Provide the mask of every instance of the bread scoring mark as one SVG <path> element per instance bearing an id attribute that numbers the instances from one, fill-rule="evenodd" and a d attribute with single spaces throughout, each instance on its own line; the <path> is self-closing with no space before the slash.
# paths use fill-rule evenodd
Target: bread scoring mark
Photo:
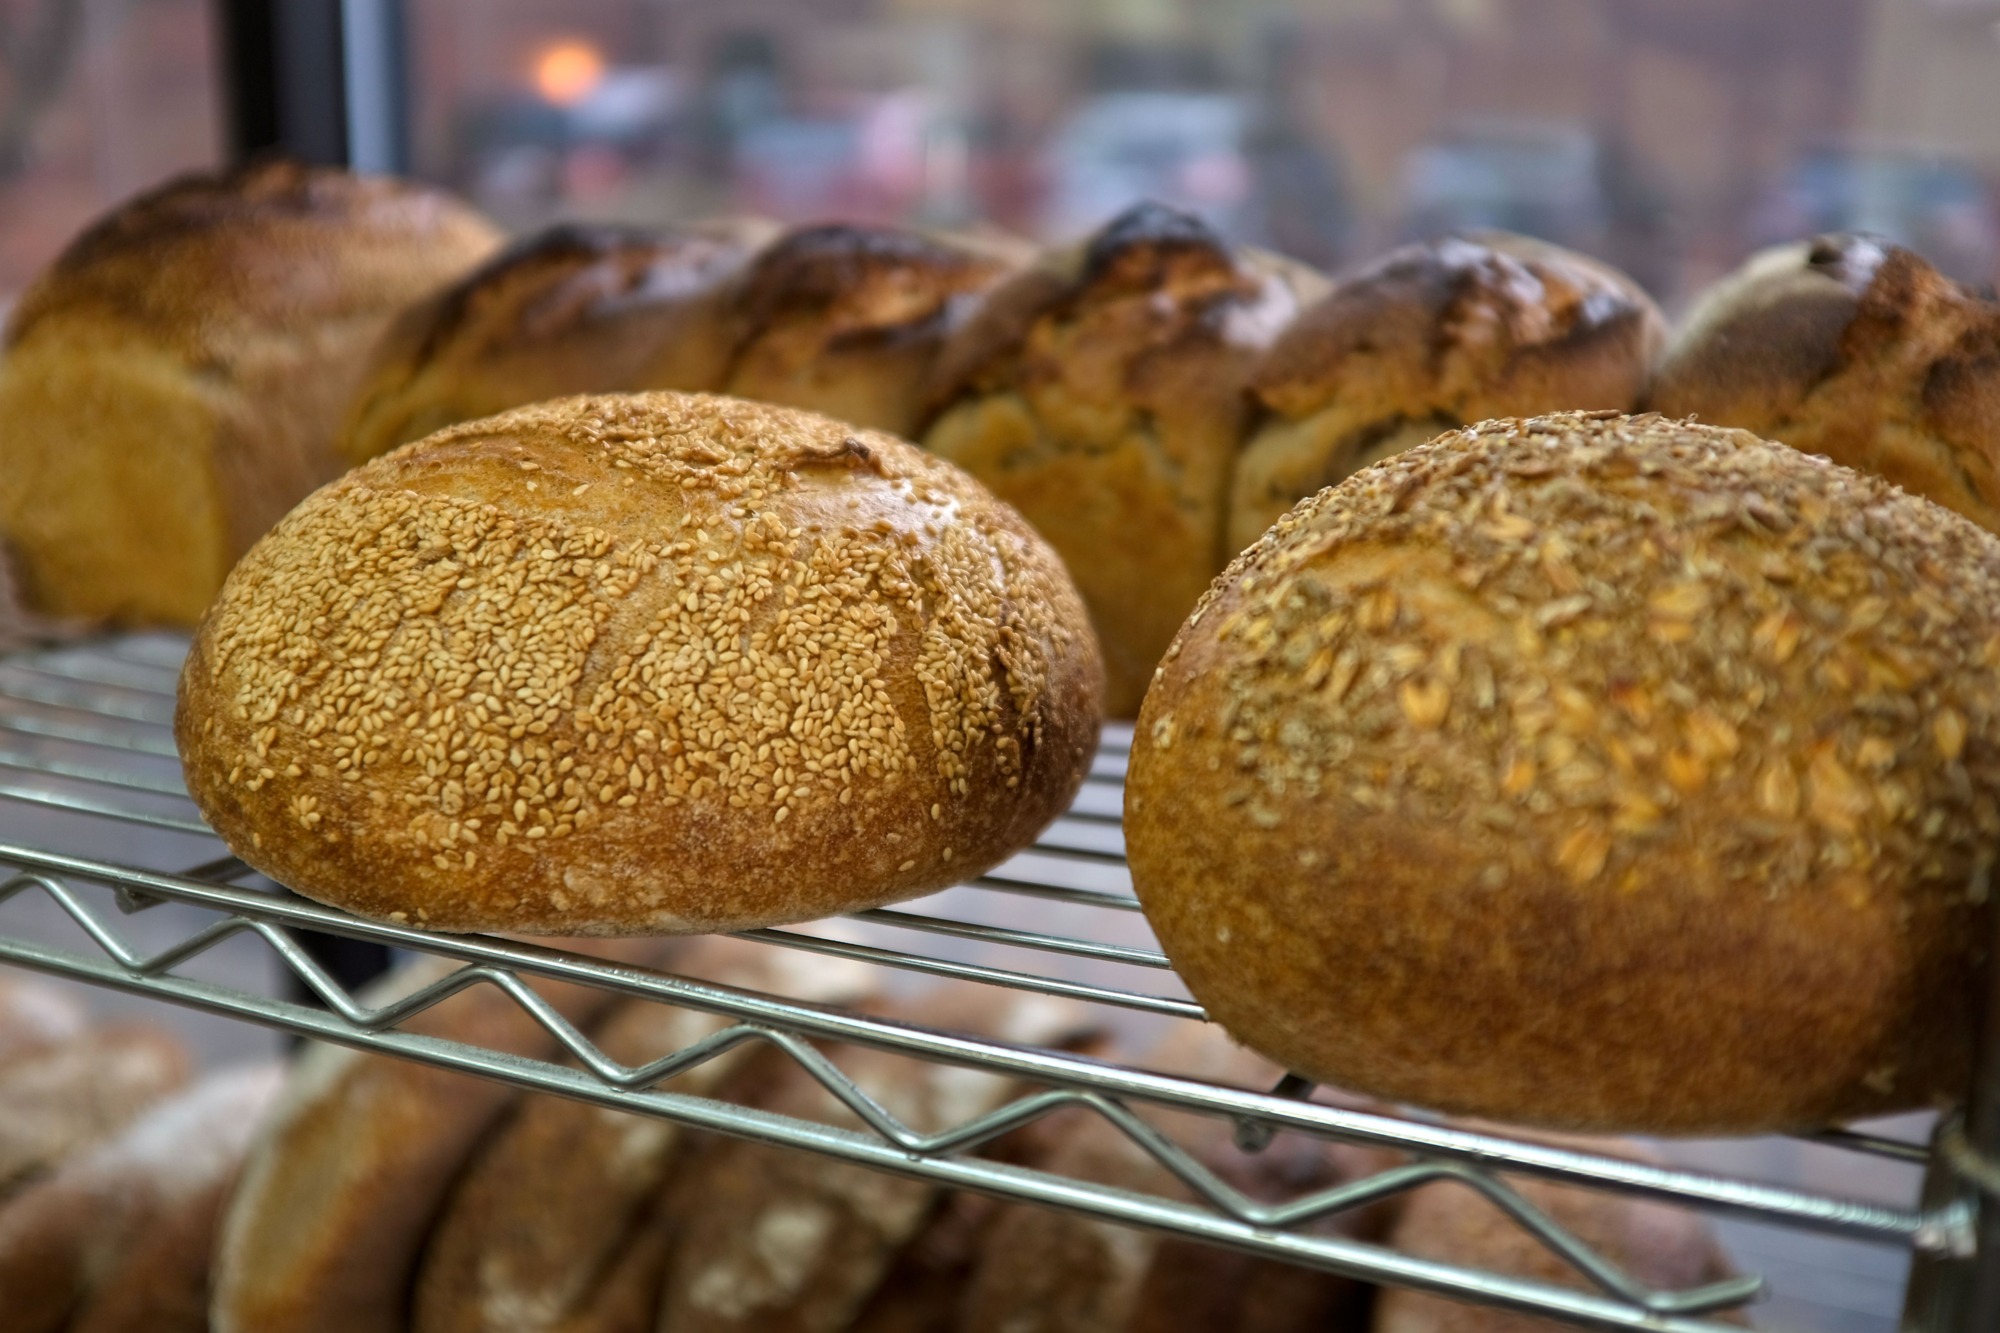
<path id="1" fill-rule="evenodd" d="M 858 438 L 819 418 L 730 401 L 720 427 L 700 411 L 718 400 L 654 395 L 544 405 L 441 433 L 357 471 L 304 504 L 240 566 L 210 625 L 209 669 L 229 712 L 203 720 L 204 735 L 242 737 L 226 781 L 320 832 L 326 811 L 305 782 L 360 783 L 351 798 L 397 814 L 389 834 L 445 870 L 475 869 L 482 844 L 566 837 L 624 813 L 688 802 L 768 814 L 775 826 L 808 808 L 850 804 L 858 784 L 894 784 L 927 761 L 956 797 L 968 797 L 972 759 L 983 749 L 1013 787 L 1038 739 L 1051 654 L 1076 651 L 1061 589 L 1028 532 L 951 472 L 889 437 Z M 605 523 L 658 514 L 613 532 L 566 516 L 575 488 L 525 495 L 544 468 L 512 434 L 557 412 L 576 457 L 539 449 L 550 467 L 640 487 L 618 511 L 585 502 Z M 788 519 L 821 483 L 795 467 L 802 457 L 839 462 L 913 517 L 843 525 Z M 511 477 L 521 503 L 502 506 L 411 487 L 480 466 L 485 492 Z M 928 712 L 929 754 L 914 742 L 888 688 L 911 656 Z"/>
<path id="2" fill-rule="evenodd" d="M 1359 817 L 1388 813 L 1459 830 L 1482 846 L 1498 884 L 1551 864 L 1577 886 L 1636 887 L 1648 847 L 1680 835 L 1679 812 L 1699 803 L 1736 811 L 1729 821 L 1703 821 L 1706 852 L 1721 878 L 1774 895 L 1816 889 L 1858 909 L 1876 901 L 1875 866 L 1915 866 L 1927 878 L 1960 878 L 2000 836 L 2000 705 L 1982 684 L 2000 662 L 2000 545 L 1969 523 L 1874 480 L 1734 431 L 1603 414 L 1569 414 L 1477 426 L 1408 452 L 1300 505 L 1230 568 L 1193 622 L 1226 648 L 1220 733 L 1237 758 L 1225 797 L 1252 827 L 1276 826 L 1291 799 L 1340 800 Z M 1828 699 L 1808 733 L 1797 701 Z"/>

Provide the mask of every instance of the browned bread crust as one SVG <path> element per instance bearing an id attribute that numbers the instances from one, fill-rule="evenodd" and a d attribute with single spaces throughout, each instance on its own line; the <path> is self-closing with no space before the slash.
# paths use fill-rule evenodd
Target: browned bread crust
<path id="1" fill-rule="evenodd" d="M 524 1099 L 479 1147 L 432 1229 L 416 1286 L 412 1327 L 416 1333 L 564 1333 L 649 1327 L 664 1261 L 655 1209 L 692 1148 L 687 1131 L 672 1121 L 617 1112 L 580 1102 L 540 1096 Z M 872 968 L 712 935 L 693 941 L 672 960 L 674 973 L 818 1003 L 851 1002 L 866 990 Z M 730 1017 L 634 1000 L 611 1009 L 591 1036 L 602 1053 L 628 1067 L 641 1067 L 729 1027 Z M 760 1047 L 746 1043 L 690 1069 L 664 1086 L 676 1094 L 736 1100 L 742 1092 L 740 1073 Z"/>
<path id="2" fill-rule="evenodd" d="M 1637 1132 L 1737 1133 L 1810 1126 L 1952 1098 L 1966 1083 L 1986 869 L 2000 826 L 2000 704 L 1989 685 L 2000 656 L 2000 542 L 1965 520 L 1871 478 L 1737 432 L 1644 417 L 1581 414 L 1482 424 L 1390 460 L 1299 506 L 1232 566 L 1177 641 L 1140 719 L 1125 804 L 1133 882 L 1165 950 L 1208 1011 L 1246 1043 L 1307 1076 L 1378 1096 L 1523 1123 Z"/>
<path id="3" fill-rule="evenodd" d="M 1622 1272 L 1655 1291 L 1680 1291 L 1728 1278 L 1733 1271 L 1705 1222 L 1689 1209 L 1649 1200 L 1560 1186 L 1531 1178 L 1510 1177 L 1507 1182 L 1528 1202 Z M 1404 1198 L 1389 1243 L 1405 1256 L 1593 1292 L 1596 1287 L 1502 1210 L 1464 1185 L 1442 1181 L 1421 1187 Z M 1554 1333 L 1574 1325 L 1541 1317 L 1446 1299 L 1401 1287 L 1387 1287 L 1376 1297 L 1371 1333 Z M 1636 1144 L 1561 1140 L 1558 1146 L 1651 1162 L 1653 1158 Z M 1724 1322 L 1746 1323 L 1740 1316 L 1722 1315 Z"/>
<path id="4" fill-rule="evenodd" d="M 482 1135 L 518 1095 L 505 1083 L 337 1046 L 313 1044 L 294 1065 L 283 1093 L 252 1149 L 222 1226 L 213 1273 L 214 1333 L 397 1333 L 408 1326 L 409 1302 L 421 1248 L 448 1190 Z M 534 1059 L 549 1059 L 558 1049 L 555 1039 L 509 996 L 484 983 L 459 992 L 398 1024 L 398 1029 Z M 457 961 L 427 956 L 381 979 L 364 996 L 364 1004 L 377 1007 L 424 988 L 455 970 Z M 532 987 L 572 1024 L 587 1025 L 610 1001 L 607 991 L 539 980 Z M 592 943 L 586 951 L 620 964 L 639 964 L 661 956 L 659 941 Z"/>
<path id="5" fill-rule="evenodd" d="M 831 1333 L 848 1328 L 930 1215 L 940 1193 L 938 1185 L 804 1152 L 729 1139 L 696 1160 L 679 1199 L 686 1218 L 663 1287 L 657 1326 L 661 1333 Z M 826 1053 L 864 1094 L 917 1133 L 932 1134 L 968 1123 L 1020 1093 L 1022 1085 L 1006 1075 L 929 1063 L 886 1051 L 835 1046 Z M 1082 1034 L 1077 1007 L 1037 995 L 964 986 L 933 991 L 903 1006 L 874 1006 L 875 1011 L 1020 1044 L 1059 1045 Z M 859 1117 L 788 1056 L 775 1056 L 784 1062 L 766 1093 L 751 1099 L 758 1108 L 867 1133 Z"/>
<path id="6" fill-rule="evenodd" d="M 281 1071 L 274 1065 L 227 1071 L 159 1103 L 107 1141 L 64 1162 L 54 1173 L 0 1208 L 0 1290 L 8 1333 L 56 1333 L 60 1330 L 89 1330 L 93 1333 L 206 1333 L 208 1272 L 220 1212 L 260 1117 L 281 1083 Z"/>
<path id="7" fill-rule="evenodd" d="M 729 368 L 730 345 L 720 321 L 728 283 L 776 229 L 769 223 L 746 221 L 659 231 L 561 224 L 513 245 L 460 281 L 397 319 L 376 350 L 365 382 L 349 410 L 338 448 L 348 464 L 360 463 L 446 426 L 538 401 L 593 392 L 653 389 L 712 390 L 721 387 Z"/>
<path id="8" fill-rule="evenodd" d="M 1965 515 L 1990 530 L 2000 530 L 2000 305 L 1951 282 L 1914 253 L 1863 237 L 1832 235 L 1764 252 L 1706 294 L 1679 331 L 1648 392 L 1649 406 L 1662 413 L 1745 429 L 1876 475 Z"/>
<path id="9" fill-rule="evenodd" d="M 1632 408 L 1665 339 L 1665 323 L 1651 299 L 1625 275 L 1584 255 L 1506 232 L 1482 232 L 1408 245 L 1337 281 L 1333 292 L 1294 322 L 1256 371 L 1255 394 L 1269 414 L 1237 468 L 1229 531 L 1229 550 L 1243 550 L 1300 498 L 1340 481 L 1359 468 L 1454 427 L 1489 418 L 1553 411 Z"/>
<path id="10" fill-rule="evenodd" d="M 1028 1204 L 1002 1207 L 964 1293 L 958 1329 L 966 1333 L 1345 1333 L 1365 1324 L 1369 1290 L 1353 1279 Z M 1232 1122 L 1192 1114 L 1149 1111 L 1146 1117 L 1232 1188 L 1260 1203 L 1284 1202 L 1376 1174 L 1396 1164 L 1394 1153 L 1285 1133 L 1255 1155 L 1235 1147 Z M 1115 1127 L 1090 1112 L 1065 1113 L 1046 1167 L 1054 1173 L 1182 1202 L 1195 1199 L 1193 1191 Z M 1166 1072 L 1262 1090 L 1276 1083 L 1281 1071 L 1206 1026 L 1185 1028 L 1168 1039 L 1147 1061 Z M 1312 1231 L 1368 1241 L 1382 1241 L 1392 1220 L 1388 1206 L 1376 1202 L 1308 1224 Z"/>
<path id="11" fill-rule="evenodd" d="M 162 1029 L 140 1024 L 114 1024 L 92 1029 L 63 1042 L 21 1051 L 0 1070 L 0 1195 L 49 1170 L 69 1156 L 116 1133 L 165 1096 L 182 1087 L 189 1075 L 189 1056 L 178 1040 Z"/>
<path id="12" fill-rule="evenodd" d="M 1090 609 L 1106 657 L 1109 714 L 1131 717 L 1168 641 L 1226 559 L 1222 531 L 1230 474 L 1249 418 L 1244 389 L 1257 358 L 1318 286 L 1316 277 L 1282 260 L 1232 249 L 1200 220 L 1157 205 L 1140 205 L 1079 246 L 1055 252 L 999 289 L 945 348 L 931 390 L 942 411 L 924 439 L 927 448 L 963 466 L 1021 511 L 1066 560 Z"/>
<path id="13" fill-rule="evenodd" d="M 127 203 L 79 237 L 25 293 L 9 321 L 0 373 L 0 526 L 15 551 L 30 604 L 52 613 L 191 624 L 214 594 L 232 561 L 295 502 L 338 471 L 332 438 L 373 343 L 394 315 L 464 272 L 498 243 L 495 231 L 470 209 L 427 187 L 274 161 L 223 174 L 185 176 Z"/>
<path id="14" fill-rule="evenodd" d="M 83 1007 L 69 993 L 23 975 L 0 975 L 0 1070 L 21 1057 L 78 1039 L 90 1025 Z"/>
<path id="15" fill-rule="evenodd" d="M 701 933 L 818 917 L 928 892 L 977 874 L 1028 844 L 1075 794 L 1097 739 L 1101 674 L 1086 618 L 1060 563 L 1017 516 L 957 469 L 897 440 L 802 412 L 720 397 L 660 394 L 562 400 L 454 428 L 368 464 L 314 495 L 244 560 L 196 636 L 183 676 L 176 730 L 191 792 L 214 827 L 246 860 L 298 891 L 364 914 L 443 929 L 595 934 Z"/>
<path id="16" fill-rule="evenodd" d="M 731 353 L 722 391 L 752 399 L 813 410 L 861 426 L 914 439 L 925 420 L 925 384 L 945 339 L 975 309 L 981 295 L 1019 265 L 1016 247 L 982 237 L 934 237 L 890 227 L 832 224 L 793 231 L 765 249 L 743 274 L 729 297 L 727 332 Z"/>

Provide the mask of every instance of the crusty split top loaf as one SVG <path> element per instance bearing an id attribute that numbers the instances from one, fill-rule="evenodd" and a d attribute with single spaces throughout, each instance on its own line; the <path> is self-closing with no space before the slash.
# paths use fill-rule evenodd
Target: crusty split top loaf
<path id="1" fill-rule="evenodd" d="M 1296 501 L 1365 466 L 1451 428 L 1490 418 L 1560 410 L 1631 409 L 1667 336 L 1655 304 L 1624 274 L 1578 253 L 1510 233 L 1482 232 L 1405 246 L 1335 283 L 1334 292 L 1295 321 L 1261 364 L 1253 387 L 1269 418 L 1247 446 L 1236 476 L 1229 532 L 1231 552 L 1245 548 Z"/>
<path id="2" fill-rule="evenodd" d="M 1703 297 L 1676 338 L 1648 392 L 1649 405 L 1664 414 L 1740 428 L 1878 475 L 2000 532 L 2000 304 L 1958 286 L 1912 252 L 1864 237 L 1831 235 L 1763 252 Z"/>
<path id="3" fill-rule="evenodd" d="M 946 337 L 973 312 L 980 296 L 1020 263 L 1020 251 L 995 238 L 941 238 L 890 227 L 833 224 L 794 230 L 765 249 L 732 288 L 727 319 L 730 364 L 720 389 L 730 394 L 818 411 L 853 424 L 915 438 L 925 420 L 925 384 Z"/>
<path id="4" fill-rule="evenodd" d="M 1866 476 L 1738 432 L 1645 417 L 1562 415 L 1458 431 L 1364 472 L 1296 508 L 1230 569 L 1175 643 L 1142 712 L 1127 790 L 1126 829 L 1135 886 L 1165 949 L 1200 1001 L 1239 1038 L 1296 1071 L 1374 1095 L 1523 1123 L 1636 1132 L 1748 1132 L 1819 1124 L 1948 1099 L 1965 1088 L 1982 960 L 1982 906 L 2000 827 L 2000 541 L 1958 516 Z"/>
<path id="5" fill-rule="evenodd" d="M 815 917 L 921 893 L 975 874 L 1028 843 L 1074 794 L 1095 744 L 1102 674 L 1081 606 L 1057 559 L 1018 517 L 958 470 L 892 438 L 802 412 L 720 397 L 662 393 L 559 400 L 453 428 L 363 466 L 307 500 L 241 562 L 196 637 L 183 676 L 176 730 L 191 792 L 214 827 L 245 860 L 299 891 L 362 913 L 448 929 L 590 934 L 706 932 Z"/>
<path id="6" fill-rule="evenodd" d="M 221 175 L 188 175 L 131 201 L 79 236 L 23 296 L 9 322 L 0 374 L 0 532 L 13 548 L 31 604 L 52 612 L 193 623 L 236 558 L 293 504 L 339 471 L 332 440 L 373 343 L 394 316 L 464 273 L 497 245 L 498 235 L 479 215 L 440 192 L 413 184 L 273 161 Z"/>
<path id="7" fill-rule="evenodd" d="M 993 292 L 980 312 L 946 344 L 932 393 L 942 412 L 925 437 L 925 446 L 963 466 L 1022 512 L 1065 558 L 1088 603 L 1105 654 L 1112 716 L 1132 716 L 1166 644 L 1225 560 L 1223 521 L 1230 477 L 1250 416 L 1245 389 L 1258 357 L 1324 281 L 1286 260 L 1234 248 L 1192 215 L 1149 204 L 1130 209 L 1080 245 L 1058 250 Z"/>
<path id="8" fill-rule="evenodd" d="M 719 322 L 727 284 L 775 229 L 772 224 L 744 221 L 656 232 L 604 226 L 558 225 L 515 244 L 434 298 L 404 313 L 383 339 L 343 430 L 339 450 L 354 465 L 447 426 L 537 401 L 594 392 L 652 389 L 711 390 L 721 387 L 729 362 L 729 341 Z"/>

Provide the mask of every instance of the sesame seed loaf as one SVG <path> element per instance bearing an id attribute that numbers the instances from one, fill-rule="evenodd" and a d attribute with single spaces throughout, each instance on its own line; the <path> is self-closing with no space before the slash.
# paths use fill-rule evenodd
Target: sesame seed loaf
<path id="1" fill-rule="evenodd" d="M 944 349 L 932 392 L 942 411 L 924 438 L 926 448 L 964 467 L 1020 511 L 1068 562 L 1091 613 L 1106 660 L 1110 715 L 1132 717 L 1166 643 L 1228 557 L 1221 540 L 1229 479 L 1249 418 L 1245 387 L 1256 358 L 1320 285 L 1315 275 L 1274 257 L 1239 251 L 1194 217 L 1148 203 L 1120 215 L 1082 245 L 1051 252 L 1041 264 L 1000 287 Z"/>
<path id="2" fill-rule="evenodd" d="M 837 224 L 796 229 L 766 248 L 731 287 L 724 324 L 731 359 L 720 389 L 733 395 L 821 412 L 856 425 L 915 439 L 925 420 L 925 384 L 947 336 L 970 315 L 984 293 L 1020 264 L 1019 249 L 993 236 L 932 236 L 890 227 Z"/>
<path id="3" fill-rule="evenodd" d="M 0 367 L 0 520 L 31 607 L 54 614 L 192 624 L 219 587 L 232 562 L 296 502 L 338 472 L 333 438 L 376 338 L 399 312 L 462 274 L 498 244 L 495 230 L 466 206 L 431 188 L 272 160 L 222 175 L 187 175 L 124 204 L 76 239 L 24 294 L 8 324 Z"/>
<path id="4" fill-rule="evenodd" d="M 2000 542 L 1957 516 L 1878 481 L 1741 432 L 1609 413 L 1483 423 L 1404 453 L 1302 503 L 1230 567 L 1178 638 L 1140 717 L 1125 804 L 1134 885 L 1163 946 L 1197 997 L 1241 1040 L 1304 1075 L 1373 1095 L 1521 1123 L 1625 1132 L 1737 1133 L 1810 1126 L 1949 1099 L 1966 1083 L 1987 871 L 2000 829 Z"/>
<path id="5" fill-rule="evenodd" d="M 1648 391 L 1649 407 L 1668 415 L 1738 427 L 1880 476 L 2000 532 L 2000 305 L 1952 282 L 1911 251 L 1862 237 L 1835 234 L 1763 252 L 1705 294 L 1673 341 Z"/>
<path id="6" fill-rule="evenodd" d="M 176 727 L 190 791 L 219 834 L 250 863 L 300 892 L 359 913 L 441 929 L 581 934 L 701 933 L 813 918 L 921 894 L 977 874 L 1028 844 L 1074 795 L 1095 744 L 1102 676 L 1084 613 L 1059 562 L 1018 517 L 958 470 L 895 439 L 798 411 L 719 397 L 661 393 L 563 400 L 452 428 L 368 464 L 312 496 L 242 561 L 196 636 L 183 675 Z"/>
<path id="7" fill-rule="evenodd" d="M 586 393 L 651 389 L 712 390 L 720 387 L 728 369 L 728 342 L 720 323 L 727 284 L 775 230 L 774 224 L 748 220 L 659 232 L 601 226 L 557 225 L 511 246 L 450 288 L 404 313 L 382 338 L 341 432 L 338 449 L 351 466 L 447 426 L 529 403 Z"/>
<path id="8" fill-rule="evenodd" d="M 1480 232 L 1408 245 L 1335 282 L 1334 291 L 1294 322 L 1257 368 L 1253 391 L 1267 414 L 1237 465 L 1228 533 L 1230 552 L 1243 550 L 1300 498 L 1449 428 L 1489 418 L 1562 410 L 1631 409 L 1666 338 L 1664 321 L 1651 299 L 1624 274 L 1573 251 L 1505 232 Z"/>

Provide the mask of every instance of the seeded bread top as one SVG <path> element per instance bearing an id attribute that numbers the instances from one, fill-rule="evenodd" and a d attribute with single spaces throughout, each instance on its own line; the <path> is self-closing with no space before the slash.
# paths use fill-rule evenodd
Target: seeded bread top
<path id="1" fill-rule="evenodd" d="M 1299 792 L 1325 791 L 1365 810 L 1395 810 L 1450 826 L 1489 851 L 1501 883 L 1509 862 L 1548 854 L 1521 835 L 1533 823 L 1556 839 L 1552 860 L 1576 883 L 1636 883 L 1648 843 L 1677 803 L 1700 795 L 1749 814 L 1712 832 L 1741 845 L 1713 849 L 1716 863 L 1776 894 L 1815 880 L 1862 905 L 1880 859 L 1926 872 L 1972 862 L 2000 836 L 2000 703 L 1988 686 L 2000 656 L 2000 543 L 1973 524 L 1878 480 L 1736 431 L 1617 414 L 1567 414 L 1478 425 L 1416 448 L 1301 503 L 1220 578 L 1168 656 L 1171 663 L 1195 635 L 1223 693 L 1225 733 L 1241 751 L 1221 798 L 1257 819 Z M 1172 699 L 1148 711 L 1171 744 Z"/>

